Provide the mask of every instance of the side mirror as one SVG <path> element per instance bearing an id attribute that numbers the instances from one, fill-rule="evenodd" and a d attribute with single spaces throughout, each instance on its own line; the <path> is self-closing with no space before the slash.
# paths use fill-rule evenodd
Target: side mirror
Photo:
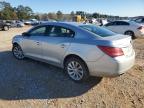
<path id="1" fill-rule="evenodd" d="M 22 32 L 22 36 L 28 36 L 29 38 L 30 34 L 28 32 L 24 32 L 23 34 Z"/>

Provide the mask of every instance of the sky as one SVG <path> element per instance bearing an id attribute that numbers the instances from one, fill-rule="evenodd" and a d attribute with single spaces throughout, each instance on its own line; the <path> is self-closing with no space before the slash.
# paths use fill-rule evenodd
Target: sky
<path id="1" fill-rule="evenodd" d="M 69 13 L 72 11 L 84 11 L 90 13 L 97 12 L 103 14 L 114 15 L 123 16 L 127 16 L 131 17 L 136 16 L 144 16 L 144 0 L 4 0 L 6 1 L 10 3 L 11 3 L 12 6 L 16 6 L 20 5 L 29 6 L 33 9 L 34 12 L 46 13 L 51 12 L 56 12 L 59 10 L 63 12 L 64 13 Z"/>

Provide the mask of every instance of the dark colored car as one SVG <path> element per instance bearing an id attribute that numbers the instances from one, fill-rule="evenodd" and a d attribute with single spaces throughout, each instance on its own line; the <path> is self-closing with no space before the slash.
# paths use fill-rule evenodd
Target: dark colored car
<path id="1" fill-rule="evenodd" d="M 6 21 L 0 20 L 0 29 L 5 30 L 3 31 L 8 31 L 10 27 L 10 24 L 5 22 Z"/>

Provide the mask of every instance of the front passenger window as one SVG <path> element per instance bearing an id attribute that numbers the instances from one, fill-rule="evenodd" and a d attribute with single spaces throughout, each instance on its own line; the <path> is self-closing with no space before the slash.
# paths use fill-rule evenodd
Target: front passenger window
<path id="1" fill-rule="evenodd" d="M 44 36 L 45 35 L 46 27 L 39 27 L 35 29 L 30 32 L 30 35 L 33 36 Z"/>
<path id="2" fill-rule="evenodd" d="M 105 25 L 106 26 L 113 26 L 115 22 L 111 22 Z"/>

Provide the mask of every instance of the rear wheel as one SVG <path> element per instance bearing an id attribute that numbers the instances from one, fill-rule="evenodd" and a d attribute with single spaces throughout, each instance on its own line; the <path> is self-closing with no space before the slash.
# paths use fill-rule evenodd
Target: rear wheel
<path id="1" fill-rule="evenodd" d="M 80 59 L 75 57 L 70 57 L 72 58 L 67 59 L 65 63 L 65 67 L 64 65 L 65 70 L 70 78 L 75 81 L 78 82 L 80 82 L 88 79 L 89 77 L 89 72 L 87 67 L 85 63 Z"/>
<path id="2" fill-rule="evenodd" d="M 12 52 L 15 58 L 19 60 L 21 60 L 25 58 L 22 50 L 20 46 L 18 45 L 13 45 Z"/>
<path id="3" fill-rule="evenodd" d="M 135 35 L 133 31 L 127 31 L 123 34 L 131 36 L 133 40 L 134 38 L 135 40 Z"/>
<path id="4" fill-rule="evenodd" d="M 3 29 L 4 31 L 8 31 L 9 30 L 9 26 L 4 26 Z"/>

